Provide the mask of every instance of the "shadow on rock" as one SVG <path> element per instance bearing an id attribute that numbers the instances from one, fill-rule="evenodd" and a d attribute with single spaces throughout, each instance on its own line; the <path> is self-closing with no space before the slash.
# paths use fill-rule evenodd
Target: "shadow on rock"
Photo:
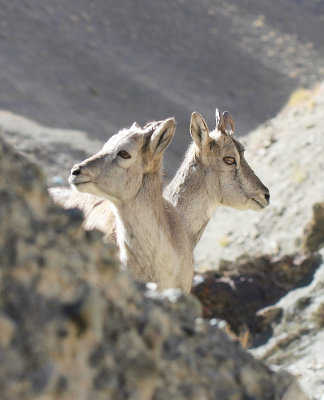
<path id="1" fill-rule="evenodd" d="M 235 263 L 222 262 L 218 270 L 195 275 L 192 292 L 201 302 L 203 306 L 203 315 L 207 318 L 217 318 L 226 320 L 234 334 L 239 335 L 246 327 L 250 334 L 249 344 L 266 340 L 271 333 L 271 323 L 280 319 L 281 313 L 280 307 L 271 306 L 292 289 L 306 285 L 311 282 L 314 273 L 321 262 L 321 256 L 315 252 L 279 257 L 263 256 L 239 261 Z"/>

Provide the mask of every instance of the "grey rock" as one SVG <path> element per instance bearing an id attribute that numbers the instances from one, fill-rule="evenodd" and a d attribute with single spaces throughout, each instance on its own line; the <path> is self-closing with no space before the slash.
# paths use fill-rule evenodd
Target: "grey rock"
<path id="1" fill-rule="evenodd" d="M 3 348 L 9 345 L 11 341 L 14 334 L 15 329 L 15 325 L 14 321 L 5 314 L 1 312 L 0 313 L 0 344 Z"/>
<path id="2" fill-rule="evenodd" d="M 191 296 L 175 292 L 154 295 L 142 284 L 137 284 L 128 273 L 120 270 L 114 255 L 115 248 L 101 242 L 98 236 L 85 233 L 81 226 L 81 217 L 56 208 L 51 202 L 46 192 L 44 177 L 41 171 L 0 139 L 0 275 L 0 311 L 13 321 L 15 328 L 8 338 L 6 346 L 0 346 L 0 383 L 2 400 L 18 400 L 45 398 L 51 400 L 91 400 L 153 400 L 216 399 L 220 400 L 256 398 L 262 400 L 296 400 L 302 393 L 292 376 L 288 379 L 272 371 L 230 339 L 218 328 L 209 324 L 201 318 L 199 302 Z M 292 395 L 290 390 L 292 383 L 296 388 Z"/>
<path id="3" fill-rule="evenodd" d="M 306 250 L 311 251 L 316 251 L 323 247 L 324 243 L 324 202 L 320 203 L 313 204 L 313 214 L 312 221 L 306 226 L 304 231 L 305 237 L 303 245 Z"/>

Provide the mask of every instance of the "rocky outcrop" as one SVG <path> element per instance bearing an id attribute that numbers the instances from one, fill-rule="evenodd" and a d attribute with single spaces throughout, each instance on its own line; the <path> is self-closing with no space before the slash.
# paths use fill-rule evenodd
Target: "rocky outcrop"
<path id="1" fill-rule="evenodd" d="M 299 381 L 303 388 L 310 396 L 313 400 L 323 399 L 324 387 L 323 375 L 324 367 L 324 283 L 324 265 L 323 261 L 317 270 L 311 283 L 305 287 L 301 287 L 291 291 L 278 302 L 274 306 L 281 309 L 281 317 L 271 322 L 272 335 L 266 343 L 253 349 L 252 353 L 260 359 L 273 366 L 275 365 L 287 368 L 291 372 L 297 376 Z M 324 255 L 323 248 L 320 252 L 322 258 Z"/>
<path id="2" fill-rule="evenodd" d="M 233 342 L 213 324 L 203 320 L 199 303 L 194 297 L 174 291 L 159 294 L 148 287 L 137 284 L 127 272 L 121 271 L 114 255 L 115 247 L 103 245 L 96 232 L 86 233 L 82 230 L 80 214 L 74 210 L 67 212 L 52 205 L 45 189 L 44 178 L 39 168 L 17 153 L 0 138 L 0 343 L 0 383 L 2 400 L 47 399 L 51 400 L 90 399 L 118 400 L 131 399 L 149 400 L 182 399 L 202 400 L 206 399 L 271 399 L 300 400 L 305 398 L 293 377 L 284 371 L 274 372 L 243 350 L 237 342 Z"/>
<path id="3" fill-rule="evenodd" d="M 315 271 L 320 266 L 322 259 L 318 253 L 304 253 L 290 256 L 277 257 L 269 256 L 252 257 L 238 260 L 234 263 L 222 261 L 217 271 L 209 271 L 195 275 L 192 292 L 201 302 L 203 306 L 203 315 L 208 318 L 217 318 L 226 320 L 229 324 L 232 331 L 238 335 L 248 328 L 250 345 L 258 343 L 262 340 L 268 339 L 271 332 L 271 324 L 281 316 L 281 308 L 271 306 L 294 288 L 304 286 L 311 282 Z"/>
<path id="4" fill-rule="evenodd" d="M 246 137 L 247 159 L 252 162 L 256 172 L 269 189 L 271 194 L 270 206 L 259 213 L 243 212 L 221 207 L 212 219 L 196 249 L 196 260 L 204 272 L 198 275 L 197 285 L 194 290 L 199 292 L 199 298 L 203 301 L 205 315 L 210 314 L 214 317 L 223 318 L 230 322 L 230 328 L 238 335 L 243 333 L 242 342 L 253 347 L 253 354 L 270 365 L 283 366 L 296 375 L 305 392 L 314 400 L 323 400 L 324 386 L 324 359 L 323 346 L 324 338 L 323 319 L 324 271 L 323 256 L 324 230 L 323 209 L 324 189 L 323 138 L 324 82 L 311 90 L 299 90 L 293 93 L 287 105 L 276 118 L 267 121 Z M 220 271 L 208 272 L 204 271 L 220 267 Z"/>

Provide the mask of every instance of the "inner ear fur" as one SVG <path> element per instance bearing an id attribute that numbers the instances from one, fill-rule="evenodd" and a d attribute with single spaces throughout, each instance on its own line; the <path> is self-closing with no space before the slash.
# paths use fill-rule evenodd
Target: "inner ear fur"
<path id="1" fill-rule="evenodd" d="M 176 123 L 174 118 L 169 118 L 164 121 L 158 125 L 154 127 L 153 131 L 150 136 L 149 147 L 152 158 L 158 156 L 164 152 L 171 142 L 175 132 L 176 127 Z"/>
<path id="2" fill-rule="evenodd" d="M 201 150 L 209 145 L 210 140 L 209 131 L 207 124 L 203 117 L 202 118 L 201 114 L 196 111 L 192 113 L 191 117 L 190 128 L 190 132 L 191 136 L 199 150 Z"/>

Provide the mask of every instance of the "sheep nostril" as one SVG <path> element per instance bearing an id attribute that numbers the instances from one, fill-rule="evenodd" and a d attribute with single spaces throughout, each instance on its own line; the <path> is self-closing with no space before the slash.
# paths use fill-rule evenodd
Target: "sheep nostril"
<path id="1" fill-rule="evenodd" d="M 78 166 L 74 166 L 76 167 L 73 167 L 71 171 L 71 175 L 72 175 L 76 176 L 81 174 L 81 168 Z"/>
<path id="2" fill-rule="evenodd" d="M 269 193 L 265 193 L 265 195 L 264 196 L 267 201 L 271 200 L 270 199 L 270 194 Z"/>

